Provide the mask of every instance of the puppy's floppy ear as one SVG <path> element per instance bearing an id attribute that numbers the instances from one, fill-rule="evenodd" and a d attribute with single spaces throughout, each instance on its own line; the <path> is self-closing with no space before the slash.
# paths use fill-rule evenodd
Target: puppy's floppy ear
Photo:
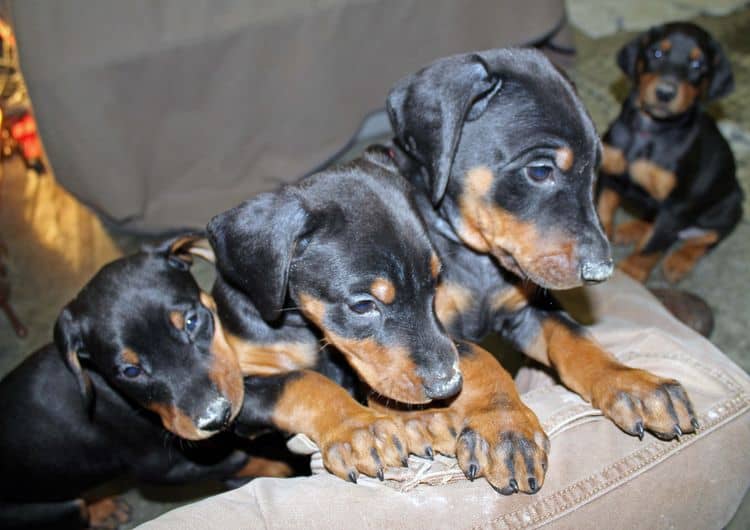
<path id="1" fill-rule="evenodd" d="M 67 367 L 75 378 L 83 400 L 83 405 L 87 413 L 91 413 L 93 402 L 93 390 L 90 378 L 81 366 L 79 357 L 83 358 L 86 354 L 83 350 L 83 344 L 79 324 L 75 321 L 69 308 L 66 306 L 60 314 L 55 324 L 53 334 L 55 344 Z"/>
<path id="2" fill-rule="evenodd" d="M 501 86 L 500 77 L 492 73 L 486 61 L 478 54 L 464 54 L 441 59 L 419 71 L 400 80 L 391 90 L 387 99 L 387 109 L 397 142 L 427 170 L 433 203 L 437 204 L 445 193 L 456 147 L 458 143 L 464 121 L 476 119 L 486 110 L 488 103 Z"/>
<path id="3" fill-rule="evenodd" d="M 635 37 L 621 48 L 617 55 L 617 64 L 626 76 L 631 79 L 636 79 L 636 74 L 637 62 L 642 49 L 649 41 L 650 32 L 646 32 Z"/>
<path id="4" fill-rule="evenodd" d="M 265 193 L 211 219 L 207 228 L 210 242 L 217 257 L 217 268 L 224 278 L 248 295 L 266 321 L 274 321 L 280 316 L 287 294 L 289 270 L 299 239 L 303 236 L 309 216 L 298 199 L 288 191 L 282 190 L 276 193 Z"/>
<path id="5" fill-rule="evenodd" d="M 731 65 L 720 44 L 713 38 L 709 36 L 709 44 L 711 55 L 710 60 L 714 62 L 711 66 L 713 71 L 706 95 L 706 100 L 710 101 L 724 97 L 733 91 L 734 87 L 734 80 Z"/>
<path id="6" fill-rule="evenodd" d="M 193 262 L 193 256 L 197 256 L 214 264 L 216 260 L 213 250 L 208 243 L 207 236 L 203 233 L 194 232 L 180 235 L 166 240 L 155 246 L 144 248 L 144 251 L 164 255 L 168 261 L 170 265 L 181 270 L 188 270 Z"/>

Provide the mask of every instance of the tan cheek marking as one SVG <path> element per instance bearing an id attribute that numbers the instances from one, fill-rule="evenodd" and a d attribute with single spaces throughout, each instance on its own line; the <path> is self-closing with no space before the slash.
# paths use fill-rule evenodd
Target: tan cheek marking
<path id="1" fill-rule="evenodd" d="M 371 294 L 384 303 L 389 304 L 394 301 L 396 293 L 395 286 L 389 280 L 382 278 L 378 278 L 370 285 L 370 290 Z"/>
<path id="2" fill-rule="evenodd" d="M 435 299 L 435 310 L 438 317 L 442 324 L 448 328 L 458 316 L 468 310 L 472 303 L 472 292 L 468 289 L 458 284 L 447 282 L 443 282 L 437 288 Z"/>
<path id="3" fill-rule="evenodd" d="M 122 359 L 127 363 L 134 365 L 139 365 L 140 363 L 139 357 L 137 353 L 130 349 L 124 349 L 121 353 Z"/>
<path id="4" fill-rule="evenodd" d="M 556 150 L 555 157 L 555 162 L 558 167 L 559 168 L 564 171 L 568 171 L 572 168 L 574 161 L 574 155 L 571 149 L 567 147 L 563 147 Z"/>
<path id="5" fill-rule="evenodd" d="M 213 381 L 217 388 L 232 404 L 232 419 L 238 414 L 244 398 L 244 386 L 241 369 L 235 352 L 229 344 L 215 309 L 216 305 L 212 297 L 202 291 L 200 298 L 203 305 L 212 312 L 214 327 L 214 334 L 210 348 L 213 361 L 209 369 L 209 378 Z"/>
<path id="6" fill-rule="evenodd" d="M 158 403 L 151 403 L 146 406 L 146 408 L 158 414 L 160 417 L 165 428 L 169 431 L 181 437 L 191 440 L 196 440 L 206 438 L 206 435 L 200 432 L 190 418 L 175 406 Z"/>
<path id="7" fill-rule="evenodd" d="M 438 277 L 442 267 L 442 264 L 436 254 L 432 254 L 430 262 L 430 268 L 431 274 L 434 279 Z"/>
<path id="8" fill-rule="evenodd" d="M 681 113 L 686 111 L 694 104 L 697 97 L 698 97 L 702 87 L 697 87 L 688 82 L 683 82 L 679 84 L 677 95 L 670 106 L 674 113 Z"/>
<path id="9" fill-rule="evenodd" d="M 639 98 L 641 103 L 648 102 L 653 102 L 655 98 L 654 94 L 655 92 L 655 86 L 658 79 L 658 75 L 651 73 L 643 73 L 640 78 L 639 85 Z"/>
<path id="10" fill-rule="evenodd" d="M 465 193 L 475 196 L 484 196 L 488 194 L 491 188 L 494 177 L 493 172 L 488 168 L 483 166 L 479 166 L 469 170 L 466 177 L 465 184 Z"/>
<path id="11" fill-rule="evenodd" d="M 298 343 L 284 342 L 264 344 L 251 342 L 241 337 L 225 332 L 226 339 L 230 346 L 236 354 L 241 371 L 244 376 L 253 375 L 259 375 L 263 376 L 283 373 L 295 370 L 310 368 L 315 365 L 319 346 L 317 342 L 307 343 Z"/>
<path id="12" fill-rule="evenodd" d="M 458 231 L 459 235 L 468 246 L 479 252 L 492 253 L 505 268 L 523 277 L 529 274 L 542 278 L 552 286 L 562 288 L 577 285 L 579 281 L 575 255 L 575 241 L 560 234 L 541 236 L 533 223 L 518 220 L 515 216 L 494 204 L 486 195 L 491 188 L 492 174 L 488 168 L 481 167 L 470 170 L 467 174 L 464 192 L 458 201 L 461 215 L 461 225 Z"/>
<path id="13" fill-rule="evenodd" d="M 370 337 L 363 339 L 354 339 L 346 338 L 330 332 L 325 332 L 326 338 L 342 352 L 353 367 L 364 381 L 380 394 L 407 403 L 424 403 L 430 401 L 425 395 L 421 380 L 416 374 L 416 368 L 406 349 L 398 346 L 390 347 L 379 343 Z"/>
<path id="14" fill-rule="evenodd" d="M 183 330 L 185 322 L 183 313 L 179 311 L 171 311 L 169 314 L 169 319 L 172 324 L 175 328 L 179 330 Z"/>
<path id="15" fill-rule="evenodd" d="M 300 293 L 299 295 L 300 307 L 303 313 L 319 327 L 323 329 L 323 323 L 325 315 L 325 306 L 322 301 L 306 293 Z"/>

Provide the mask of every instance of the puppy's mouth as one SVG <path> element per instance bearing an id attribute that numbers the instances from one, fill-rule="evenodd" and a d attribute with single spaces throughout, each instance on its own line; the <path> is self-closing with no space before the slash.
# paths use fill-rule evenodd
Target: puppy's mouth
<path id="1" fill-rule="evenodd" d="M 650 116 L 656 119 L 668 119 L 680 114 L 673 111 L 669 103 L 668 104 L 657 102 L 643 102 L 640 108 Z"/>
<path id="2" fill-rule="evenodd" d="M 546 289 L 565 290 L 581 286 L 583 283 L 575 263 L 571 262 L 566 253 L 562 252 L 536 256 L 530 259 L 520 260 L 504 249 L 497 249 L 492 252 L 493 256 L 499 261 L 500 265 L 523 280 L 527 280 L 534 284 Z"/>
<path id="3" fill-rule="evenodd" d="M 404 347 L 394 346 L 387 346 L 376 341 L 372 338 L 360 339 L 354 339 L 343 337 L 329 331 L 324 331 L 328 341 L 338 348 L 363 381 L 379 394 L 387 398 L 393 399 L 406 404 L 423 404 L 431 401 L 427 394 L 423 381 L 417 374 L 416 366 L 410 359 L 408 351 Z"/>
<path id="4" fill-rule="evenodd" d="M 220 432 L 220 428 L 216 430 L 200 429 L 189 416 L 175 406 L 153 403 L 146 407 L 159 415 L 163 426 L 166 430 L 186 440 L 197 441 L 206 439 Z M 232 419 L 237 416 L 235 413 Z"/>

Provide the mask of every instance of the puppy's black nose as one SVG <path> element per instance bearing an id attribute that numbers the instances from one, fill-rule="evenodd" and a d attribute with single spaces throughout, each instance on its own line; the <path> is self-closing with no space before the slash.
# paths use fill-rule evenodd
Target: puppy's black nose
<path id="1" fill-rule="evenodd" d="M 655 90 L 657 99 L 660 101 L 665 103 L 670 101 L 676 96 L 677 92 L 677 86 L 672 83 L 663 82 L 658 84 Z"/>
<path id="2" fill-rule="evenodd" d="M 587 283 L 598 283 L 607 280 L 612 275 L 614 267 L 614 263 L 612 259 L 609 259 L 604 261 L 588 262 L 583 262 L 581 266 L 581 278 Z"/>
<path id="3" fill-rule="evenodd" d="M 206 411 L 205 415 L 201 416 L 195 424 L 199 429 L 209 431 L 217 431 L 224 428 L 228 425 L 231 418 L 231 403 L 226 399 L 222 397 L 215 400 L 210 404 Z"/>
<path id="4" fill-rule="evenodd" d="M 445 399 L 456 395 L 461 390 L 463 380 L 461 372 L 456 370 L 452 370 L 452 373 L 445 377 L 433 380 L 429 382 L 425 381 L 424 386 L 426 396 L 433 400 Z"/>

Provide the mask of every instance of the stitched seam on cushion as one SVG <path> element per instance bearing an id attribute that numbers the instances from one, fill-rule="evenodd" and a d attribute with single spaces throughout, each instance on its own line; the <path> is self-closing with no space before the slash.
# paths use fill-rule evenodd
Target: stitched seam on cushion
<path id="1" fill-rule="evenodd" d="M 561 517 L 576 507 L 587 504 L 607 490 L 614 489 L 626 479 L 650 468 L 729 422 L 747 412 L 750 402 L 746 394 L 738 394 L 724 401 L 701 416 L 700 421 L 703 426 L 698 434 L 688 435 L 680 441 L 665 442 L 656 440 L 647 446 L 625 457 L 595 473 L 568 486 L 546 498 L 515 511 L 501 516 L 491 521 L 491 525 L 500 525 L 506 528 L 527 528 L 541 526 Z M 543 504 L 554 504 L 554 508 L 549 512 L 534 516 L 527 514 L 531 511 L 538 513 Z M 582 489 L 587 492 L 570 501 L 558 504 L 559 500 Z M 613 472 L 618 474 L 609 480 L 601 478 Z M 599 483 L 595 486 L 586 488 L 587 483 Z M 626 471 L 616 471 L 626 465 Z M 714 411 L 724 411 L 718 415 Z"/>
<path id="2" fill-rule="evenodd" d="M 705 374 L 712 376 L 717 382 L 723 384 L 727 390 L 737 393 L 742 393 L 742 388 L 729 375 L 712 367 L 707 366 L 697 361 L 691 357 L 680 354 L 668 353 L 661 352 L 657 353 L 651 352 L 626 352 L 618 357 L 619 361 L 628 362 L 640 358 L 653 358 L 675 360 L 689 365 Z M 558 433 L 553 431 L 557 428 L 561 428 L 564 424 L 577 416 L 591 410 L 591 415 L 602 415 L 598 409 L 595 409 L 588 404 L 586 405 L 579 404 L 572 407 L 563 409 L 558 411 L 542 422 L 542 426 L 552 439 Z"/>
<path id="3" fill-rule="evenodd" d="M 631 361 L 638 358 L 649 358 L 668 359 L 683 362 L 699 369 L 703 373 L 707 372 L 720 382 L 725 384 L 729 390 L 739 393 L 744 389 L 730 376 L 725 372 L 704 364 L 687 355 L 670 352 L 636 352 L 628 351 L 617 358 L 623 361 Z"/>

